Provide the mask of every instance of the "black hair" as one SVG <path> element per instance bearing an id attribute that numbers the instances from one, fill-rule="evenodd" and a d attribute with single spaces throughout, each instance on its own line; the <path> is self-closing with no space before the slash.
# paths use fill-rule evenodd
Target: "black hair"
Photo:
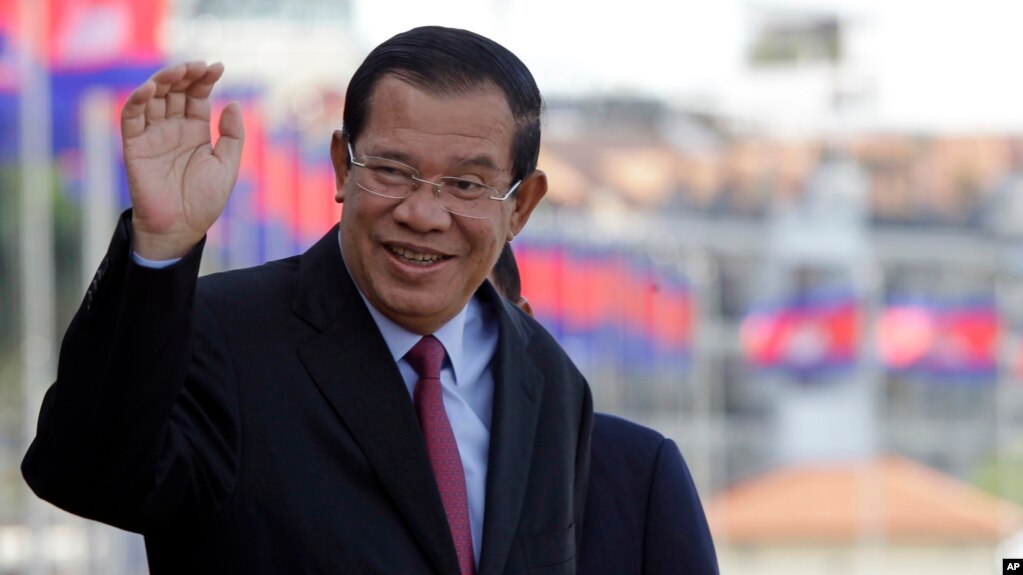
<path id="1" fill-rule="evenodd" d="M 506 242 L 492 270 L 491 277 L 496 289 L 506 298 L 513 302 L 517 302 L 521 295 L 521 285 L 520 274 L 514 254 L 509 243 Z"/>
<path id="2" fill-rule="evenodd" d="M 507 49 L 490 39 L 465 30 L 435 26 L 424 26 L 396 35 L 378 46 L 369 54 L 353 75 L 347 89 L 343 119 L 343 131 L 353 146 L 369 117 L 372 96 L 377 83 L 385 76 L 394 76 L 419 88 L 442 94 L 460 94 L 469 92 L 491 83 L 503 92 L 517 126 L 513 141 L 513 179 L 522 180 L 536 169 L 540 144 L 540 119 L 543 103 L 539 90 L 531 73 L 522 61 Z"/>

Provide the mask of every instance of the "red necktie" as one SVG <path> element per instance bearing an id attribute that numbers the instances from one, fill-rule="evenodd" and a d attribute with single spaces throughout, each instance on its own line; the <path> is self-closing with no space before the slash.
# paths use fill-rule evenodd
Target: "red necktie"
<path id="1" fill-rule="evenodd" d="M 414 391 L 414 402 L 439 490 L 454 542 L 459 562 L 461 575 L 472 575 L 474 571 L 473 549 L 464 472 L 454 435 L 443 404 L 440 371 L 445 355 L 444 347 L 433 335 L 424 336 L 404 357 L 420 377 Z"/>

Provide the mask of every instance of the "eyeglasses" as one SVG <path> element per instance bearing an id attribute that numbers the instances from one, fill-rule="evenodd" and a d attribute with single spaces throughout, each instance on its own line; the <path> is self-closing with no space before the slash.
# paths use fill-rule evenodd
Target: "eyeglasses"
<path id="1" fill-rule="evenodd" d="M 352 164 L 361 169 L 355 176 L 355 183 L 361 189 L 377 196 L 393 199 L 405 199 L 423 183 L 432 187 L 435 199 L 444 210 L 456 215 L 469 218 L 484 219 L 491 217 L 488 200 L 505 201 L 514 193 L 522 181 L 517 181 L 503 194 L 493 187 L 475 179 L 455 177 L 441 177 L 437 183 L 420 178 L 418 170 L 406 164 L 390 159 L 372 156 L 365 156 L 357 160 L 354 155 L 352 145 L 348 142 L 348 151 Z"/>

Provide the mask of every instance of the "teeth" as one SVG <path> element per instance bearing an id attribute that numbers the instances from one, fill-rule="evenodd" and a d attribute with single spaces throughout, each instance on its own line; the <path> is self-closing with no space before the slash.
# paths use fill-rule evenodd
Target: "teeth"
<path id="1" fill-rule="evenodd" d="M 433 263 L 442 259 L 442 256 L 434 254 L 428 254 L 420 253 L 405 249 L 392 247 L 391 250 L 394 254 L 407 261 L 425 264 Z"/>

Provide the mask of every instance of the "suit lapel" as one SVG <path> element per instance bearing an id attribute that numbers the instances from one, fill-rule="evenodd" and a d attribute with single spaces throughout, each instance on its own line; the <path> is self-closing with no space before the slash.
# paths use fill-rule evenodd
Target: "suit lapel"
<path id="1" fill-rule="evenodd" d="M 342 261 L 335 228 L 301 257 L 299 286 L 293 305 L 293 311 L 322 332 L 318 336 L 300 346 L 299 354 L 310 375 L 357 442 L 419 542 L 423 551 L 440 573 L 458 573 L 458 561 L 415 412 L 397 366 Z"/>
<path id="2" fill-rule="evenodd" d="M 498 296 L 489 283 L 484 283 L 478 295 L 493 302 L 499 319 L 500 335 L 494 370 L 495 383 L 487 479 L 487 494 L 479 575 L 495 575 L 503 572 L 517 530 L 529 474 L 543 384 L 543 375 L 533 362 L 527 350 L 531 329 L 510 308 L 510 304 Z"/>

